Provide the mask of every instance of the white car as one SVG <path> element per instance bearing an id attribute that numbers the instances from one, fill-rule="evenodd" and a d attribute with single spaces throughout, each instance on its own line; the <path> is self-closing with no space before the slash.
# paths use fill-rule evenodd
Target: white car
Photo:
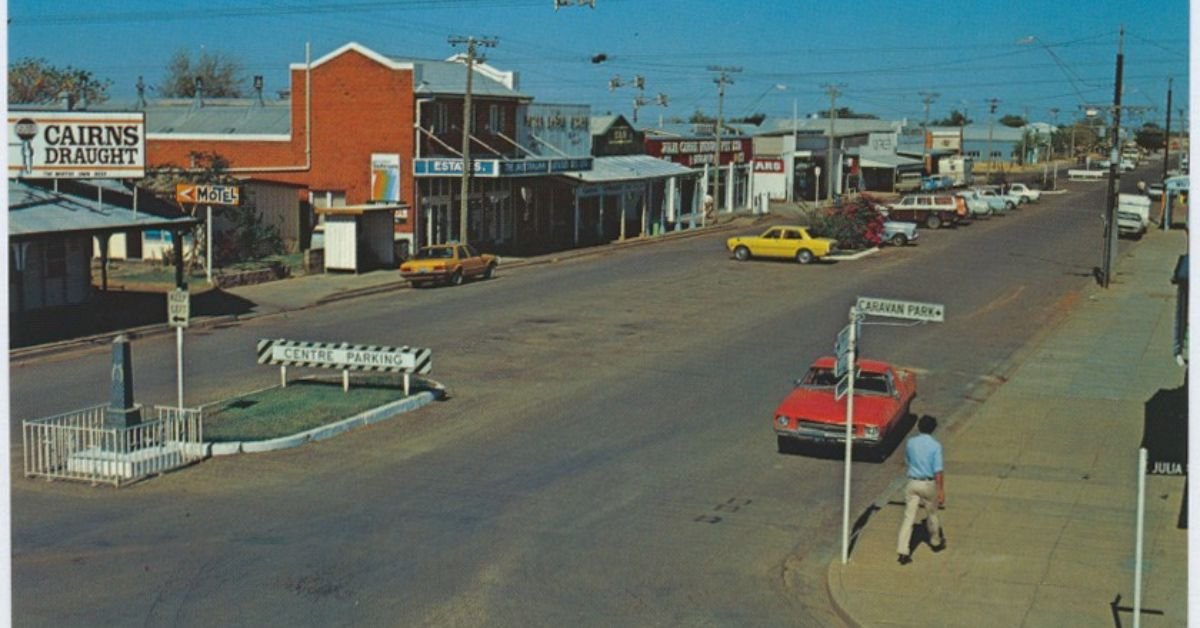
<path id="1" fill-rule="evenodd" d="M 1037 202 L 1040 198 L 1040 190 L 1033 189 L 1023 183 L 1014 183 L 1009 185 L 1009 193 L 1019 195 L 1021 203 Z"/>

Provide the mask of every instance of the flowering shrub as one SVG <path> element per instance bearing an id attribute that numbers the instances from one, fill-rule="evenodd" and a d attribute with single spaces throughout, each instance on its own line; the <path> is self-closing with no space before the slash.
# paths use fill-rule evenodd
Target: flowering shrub
<path id="1" fill-rule="evenodd" d="M 869 248 L 882 243 L 884 217 L 876 208 L 876 201 L 868 195 L 849 200 L 843 199 L 834 206 L 824 211 L 814 226 L 814 231 L 822 236 L 837 240 L 839 249 L 848 250 Z"/>

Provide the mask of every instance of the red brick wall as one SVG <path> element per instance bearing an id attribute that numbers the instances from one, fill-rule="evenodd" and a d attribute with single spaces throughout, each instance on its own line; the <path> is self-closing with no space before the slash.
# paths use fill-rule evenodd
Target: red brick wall
<path id="1" fill-rule="evenodd" d="M 303 167 L 305 160 L 305 70 L 293 69 L 291 73 L 291 141 L 207 141 L 159 139 L 147 141 L 147 161 L 150 166 L 172 163 L 185 167 L 189 165 L 188 154 L 193 151 L 217 152 L 229 160 L 233 169 L 265 168 L 257 172 L 241 172 L 261 179 L 301 184 L 311 189 L 346 191 L 346 204 L 362 204 L 370 200 L 370 157 L 372 153 L 388 153 L 401 155 L 401 200 L 412 206 L 415 202 L 412 178 L 414 96 L 411 71 L 389 69 L 355 51 L 351 50 L 312 69 L 312 163 L 309 171 L 272 172 L 268 169 L 284 166 Z M 411 214 L 406 230 L 412 230 Z"/>

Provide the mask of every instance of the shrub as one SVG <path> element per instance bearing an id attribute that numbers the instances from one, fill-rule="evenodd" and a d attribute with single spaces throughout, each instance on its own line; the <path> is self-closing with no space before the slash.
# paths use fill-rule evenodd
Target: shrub
<path id="1" fill-rule="evenodd" d="M 851 250 L 869 248 L 882 243 L 884 217 L 877 209 L 873 198 L 865 195 L 854 199 L 843 199 L 835 205 L 825 210 L 814 225 L 814 231 L 821 236 L 836 239 L 839 248 Z"/>

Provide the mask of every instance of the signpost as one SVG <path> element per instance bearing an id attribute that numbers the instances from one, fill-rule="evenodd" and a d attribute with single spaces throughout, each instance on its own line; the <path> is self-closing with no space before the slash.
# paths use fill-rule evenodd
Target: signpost
<path id="1" fill-rule="evenodd" d="M 842 564 L 848 563 L 850 523 L 850 500 L 853 424 L 855 363 L 863 318 L 868 314 L 924 322 L 944 322 L 944 305 L 940 304 L 901 300 L 864 297 L 858 297 L 855 306 L 850 308 L 848 325 L 840 331 L 835 342 L 835 376 L 843 378 L 835 385 L 835 401 L 846 397 L 844 484 L 842 542 Z"/>
<path id="2" fill-rule="evenodd" d="M 281 386 L 286 387 L 286 366 L 338 369 L 343 371 L 343 389 L 349 391 L 349 371 L 403 372 L 405 395 L 409 393 L 411 373 L 428 374 L 432 368 L 432 350 L 407 347 L 392 347 L 376 345 L 352 345 L 348 343 L 330 343 L 288 340 L 284 339 L 260 339 L 257 344 L 257 360 L 259 364 L 276 364 L 281 366 Z"/>
<path id="3" fill-rule="evenodd" d="M 177 361 L 177 392 L 178 408 L 182 414 L 183 408 L 183 329 L 188 326 L 190 315 L 190 296 L 188 290 L 181 288 L 176 288 L 167 294 L 168 325 L 176 329 Z"/>
<path id="4" fill-rule="evenodd" d="M 211 285 L 212 279 L 213 222 L 212 215 L 212 204 L 235 206 L 240 205 L 240 187 L 228 185 L 196 184 L 176 184 L 176 201 L 182 204 L 206 204 L 206 279 Z"/>

